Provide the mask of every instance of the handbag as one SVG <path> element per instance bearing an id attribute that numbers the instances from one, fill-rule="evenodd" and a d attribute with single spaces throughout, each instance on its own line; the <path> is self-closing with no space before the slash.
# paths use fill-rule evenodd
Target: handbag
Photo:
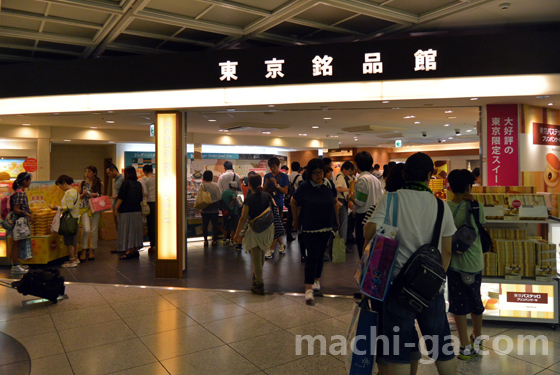
<path id="1" fill-rule="evenodd" d="M 271 226 L 274 222 L 274 214 L 269 204 L 269 207 L 263 211 L 260 215 L 253 219 L 249 222 L 251 228 L 255 233 L 259 233 L 263 232 Z"/>
<path id="2" fill-rule="evenodd" d="M 346 246 L 344 238 L 340 237 L 340 232 L 337 232 L 333 240 L 332 257 L 333 264 L 334 263 L 341 263 L 346 262 Z"/>
<path id="3" fill-rule="evenodd" d="M 11 230 L 13 229 L 17 219 L 17 217 L 14 211 L 11 211 L 6 217 L 0 224 L 4 230 Z"/>
<path id="4" fill-rule="evenodd" d="M 71 214 L 69 210 L 64 212 L 60 220 L 60 222 L 58 234 L 65 236 L 72 236 L 77 235 L 78 231 L 78 218 L 74 218 Z M 78 201 L 76 200 L 74 204 Z"/>
<path id="5" fill-rule="evenodd" d="M 13 229 L 13 237 L 14 241 L 19 241 L 25 239 L 27 239 L 31 237 L 31 232 L 28 223 L 28 218 L 26 217 L 20 217 L 16 222 Z"/>
<path id="6" fill-rule="evenodd" d="M 109 197 L 107 196 L 99 196 L 94 198 L 90 198 L 89 202 L 89 206 L 92 213 L 107 211 L 112 209 L 112 204 Z"/>
<path id="7" fill-rule="evenodd" d="M 212 199 L 210 194 L 206 189 L 203 184 L 199 190 L 196 198 L 194 206 L 196 209 L 200 209 L 202 210 L 206 208 L 210 205 L 212 204 Z"/>
<path id="8" fill-rule="evenodd" d="M 148 216 L 150 213 L 150 208 L 145 198 L 144 198 L 141 203 L 142 213 L 144 216 Z"/>
<path id="9" fill-rule="evenodd" d="M 378 313 L 371 309 L 367 298 L 364 298 L 354 306 L 351 322 L 347 333 L 346 346 L 346 367 L 348 375 L 357 375 L 372 374 L 374 369 L 377 343 L 376 345 L 379 320 Z"/>

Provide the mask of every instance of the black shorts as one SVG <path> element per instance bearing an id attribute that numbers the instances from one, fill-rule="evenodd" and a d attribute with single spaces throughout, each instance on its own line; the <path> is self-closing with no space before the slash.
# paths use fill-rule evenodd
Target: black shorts
<path id="1" fill-rule="evenodd" d="M 482 274 L 480 273 L 475 275 L 474 283 L 467 285 L 463 282 L 461 273 L 448 268 L 447 274 L 448 280 L 448 284 L 449 312 L 458 315 L 466 315 L 470 313 L 477 315 L 481 315 L 485 311 L 481 297 L 481 290 Z"/>
<path id="2" fill-rule="evenodd" d="M 239 216 L 232 213 L 231 213 L 224 217 L 224 231 L 229 232 L 235 232 L 237 228 L 239 220 Z"/>

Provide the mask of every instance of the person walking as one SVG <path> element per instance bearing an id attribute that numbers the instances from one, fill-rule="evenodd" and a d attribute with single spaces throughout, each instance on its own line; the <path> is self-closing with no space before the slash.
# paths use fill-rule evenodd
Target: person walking
<path id="1" fill-rule="evenodd" d="M 456 375 L 456 364 L 449 326 L 447 319 L 443 293 L 439 294 L 422 313 L 416 314 L 405 309 L 397 302 L 396 288 L 390 288 L 383 305 L 383 321 L 382 332 L 389 339 L 384 342 L 387 351 L 382 354 L 381 358 L 388 363 L 388 374 L 409 374 L 412 367 L 416 366 L 420 357 L 418 333 L 415 324 L 416 320 L 422 334 L 432 339 L 426 341 L 427 349 L 431 358 L 435 360 L 439 375 Z M 397 277 L 408 259 L 422 246 L 431 242 L 438 213 L 438 200 L 427 186 L 434 170 L 434 164 L 429 156 L 419 152 L 409 157 L 405 163 L 404 172 L 405 186 L 396 192 L 398 196 L 397 221 L 398 231 L 395 238 L 399 243 L 399 251 L 394 266 L 393 277 Z M 451 210 L 448 205 L 443 204 L 443 217 L 438 246 L 441 252 L 443 269 L 447 270 L 451 260 L 451 252 L 452 236 L 456 230 Z M 369 238 L 375 234 L 378 225 L 382 225 L 385 221 L 392 222 L 392 209 L 387 218 L 387 194 L 380 201 L 373 215 L 369 220 L 372 224 L 365 235 Z M 399 326 L 399 331 L 393 328 Z"/>
<path id="2" fill-rule="evenodd" d="M 140 180 L 144 190 L 144 196 L 146 197 L 146 201 L 150 209 L 150 213 L 147 217 L 148 234 L 150 242 L 149 252 L 155 252 L 157 244 L 157 237 L 156 214 L 156 196 L 155 192 L 156 188 L 156 179 L 153 173 L 153 166 L 150 164 L 144 165 L 142 169 L 145 177 Z"/>
<path id="3" fill-rule="evenodd" d="M 278 212 L 274 215 L 278 218 L 275 221 L 282 220 L 284 205 L 284 196 L 288 191 L 289 180 L 288 176 L 279 170 L 280 161 L 277 157 L 273 157 L 268 160 L 268 165 L 271 171 L 271 172 L 265 175 L 265 180 L 263 189 L 272 196 L 276 205 L 272 208 Z M 274 251 L 276 243 L 279 242 L 279 254 L 285 254 L 285 245 L 282 240 L 283 230 L 279 228 L 278 223 L 277 223 L 273 242 L 270 248 L 265 255 L 265 259 L 271 259 L 274 255 Z"/>
<path id="4" fill-rule="evenodd" d="M 273 241 L 274 235 L 274 225 L 272 219 L 267 227 L 257 233 L 252 229 L 253 222 L 266 215 L 266 210 L 270 210 L 274 204 L 272 197 L 262 189 L 262 177 L 257 174 L 248 177 L 249 187 L 252 193 L 245 199 L 240 220 L 237 227 L 234 239 L 239 245 L 242 241 L 246 250 L 250 250 L 252 259 L 253 269 L 253 284 L 250 290 L 257 295 L 265 295 L 263 275 L 263 268 L 265 261 L 265 253 L 270 247 Z M 243 229 L 248 220 L 250 222 L 244 235 L 242 235 Z"/>
<path id="5" fill-rule="evenodd" d="M 55 185 L 65 192 L 60 207 L 58 206 L 51 205 L 51 210 L 58 210 L 59 208 L 63 212 L 68 212 L 73 218 L 78 219 L 80 215 L 79 206 L 80 208 L 79 196 L 78 191 L 73 187 L 74 181 L 72 177 L 66 175 L 62 175 L 57 178 Z M 80 262 L 77 256 L 76 250 L 77 240 L 77 233 L 75 234 L 63 235 L 64 244 L 67 248 L 69 260 L 62 265 L 63 268 L 75 268 Z"/>
<path id="6" fill-rule="evenodd" d="M 290 186 L 288 190 L 292 190 L 292 194 L 296 191 L 299 184 L 303 180 L 300 172 L 301 166 L 299 162 L 296 161 L 291 163 L 291 168 L 292 172 L 288 176 Z M 291 196 L 287 200 L 285 195 L 285 204 L 288 210 L 287 222 L 286 224 L 287 242 L 293 241 L 296 239 L 292 236 L 293 218 L 293 214 L 291 210 Z"/>
<path id="7" fill-rule="evenodd" d="M 113 193 L 111 197 L 112 201 L 113 209 L 113 216 L 115 225 L 118 231 L 118 215 L 116 211 L 115 207 L 120 189 L 124 180 L 124 177 L 119 171 L 115 164 L 111 164 L 107 167 L 106 172 L 109 178 L 114 179 L 113 184 Z M 112 253 L 116 253 L 117 251 L 113 249 Z"/>
<path id="8" fill-rule="evenodd" d="M 80 183 L 77 190 L 80 198 L 79 211 L 82 228 L 82 232 L 81 245 L 82 249 L 79 257 L 80 261 L 91 260 L 95 260 L 95 254 L 98 244 L 98 237 L 99 221 L 101 216 L 101 212 L 92 213 L 89 204 L 91 198 L 95 198 L 103 195 L 103 184 L 97 174 L 97 168 L 94 166 L 90 166 L 85 169 L 85 180 Z"/>
<path id="9" fill-rule="evenodd" d="M 231 161 L 225 161 L 223 164 L 225 172 L 220 175 L 217 182 L 221 192 L 222 193 L 228 189 L 230 183 L 234 180 L 238 182 L 241 181 L 240 176 L 234 172 L 233 165 Z"/>
<path id="10" fill-rule="evenodd" d="M 316 158 L 309 161 L 307 167 L 308 179 L 300 184 L 291 200 L 292 212 L 296 213 L 294 217 L 294 229 L 298 228 L 301 221 L 303 239 L 307 252 L 307 257 L 305 265 L 305 296 L 306 304 L 314 305 L 314 292 L 321 289 L 320 283 L 323 267 L 325 250 L 332 231 L 338 230 L 338 209 L 337 192 L 332 182 L 325 177 L 325 166 L 321 159 Z"/>
<path id="11" fill-rule="evenodd" d="M 339 211 L 339 220 L 340 226 L 339 231 L 340 235 L 344 240 L 346 242 L 348 238 L 348 203 L 349 185 L 346 179 L 354 170 L 354 166 L 351 161 L 346 161 L 342 164 L 340 172 L 336 175 L 335 182 L 335 187 L 337 191 L 337 198 L 339 202 L 340 206 Z M 347 253 L 353 253 L 347 246 Z"/>
<path id="12" fill-rule="evenodd" d="M 143 198 L 143 189 L 141 184 L 138 180 L 136 170 L 133 166 L 126 166 L 124 173 L 124 181 L 117 197 L 117 202 L 115 208 L 121 224 L 118 229 L 118 243 L 121 247 L 117 250 L 126 252 L 119 259 L 130 259 L 139 257 L 139 249 L 143 247 L 143 237 L 142 222 L 143 218 L 141 205 Z"/>
<path id="13" fill-rule="evenodd" d="M 356 242 L 360 259 L 361 259 L 364 245 L 363 220 L 368 210 L 374 203 L 376 206 L 382 196 L 381 182 L 369 172 L 373 165 L 373 159 L 370 153 L 366 151 L 362 151 L 355 156 L 355 162 L 359 176 L 355 184 L 354 192 L 348 196 L 348 200 L 354 202 L 354 209 L 356 213 L 355 221 L 356 233 Z"/>
<path id="14" fill-rule="evenodd" d="M 240 214 L 241 214 L 237 199 L 237 193 L 239 186 L 237 181 L 232 181 L 229 188 L 223 192 L 221 199 L 222 199 L 224 206 L 227 211 L 227 215 L 223 216 L 224 227 L 223 229 L 224 233 L 231 234 L 231 242 L 230 246 L 235 247 L 235 250 L 241 251 L 243 246 L 239 244 L 235 244 L 234 238 L 236 230 L 238 226 Z"/>
<path id="15" fill-rule="evenodd" d="M 10 206 L 15 214 L 16 220 L 23 217 L 27 218 L 28 222 L 35 223 L 35 218 L 29 206 L 27 195 L 24 190 L 30 187 L 32 176 L 29 172 L 23 172 L 19 173 L 12 185 L 14 192 L 10 197 Z M 15 275 L 27 273 L 29 267 L 25 265 L 21 265 L 19 259 L 19 254 L 20 246 L 24 246 L 27 254 L 32 253 L 32 244 L 30 238 L 17 241 L 13 240 L 13 229 L 7 231 L 6 235 L 12 238 L 10 255 L 12 264 L 11 273 Z"/>
<path id="16" fill-rule="evenodd" d="M 447 202 L 454 216 L 455 227 L 459 228 L 469 219 L 477 234 L 476 239 L 465 252 L 452 254 L 450 266 L 447 271 L 448 281 L 449 312 L 453 314 L 461 343 L 458 356 L 460 360 L 469 360 L 473 357 L 481 355 L 483 314 L 485 310 L 481 297 L 482 272 L 484 268 L 484 261 L 481 240 L 470 202 L 472 187 L 475 183 L 476 177 L 466 169 L 454 170 L 448 175 L 448 181 L 453 194 L 453 200 Z M 478 212 L 480 224 L 486 223 L 484 212 L 484 205 L 480 204 Z M 474 333 L 469 337 L 467 328 L 467 314 L 470 314 Z"/>
<path id="17" fill-rule="evenodd" d="M 202 226 L 204 241 L 204 247 L 208 247 L 208 225 L 211 221 L 213 235 L 212 246 L 216 246 L 219 232 L 219 223 L 218 225 L 220 203 L 222 195 L 219 185 L 213 181 L 213 172 L 208 170 L 203 173 L 203 183 L 198 190 L 204 190 L 210 193 L 212 202 L 209 206 L 202 210 Z"/>

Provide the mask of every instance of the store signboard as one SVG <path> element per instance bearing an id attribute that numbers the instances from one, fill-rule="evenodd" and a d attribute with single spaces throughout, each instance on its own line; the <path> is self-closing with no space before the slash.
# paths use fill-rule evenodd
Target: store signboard
<path id="1" fill-rule="evenodd" d="M 23 166 L 24 159 L 0 159 L 0 172 L 7 172 L 10 176 L 10 178 L 16 178 L 19 173 L 25 172 L 25 170 Z"/>
<path id="2" fill-rule="evenodd" d="M 556 126 L 556 125 L 533 122 L 533 144 L 538 145 L 560 146 L 560 126 Z"/>
<path id="3" fill-rule="evenodd" d="M 509 104 L 505 105 L 487 105 L 487 138 L 488 160 L 488 186 L 515 186 L 519 185 L 519 139 L 518 129 L 519 127 L 518 104 Z"/>
<path id="4" fill-rule="evenodd" d="M 37 159 L 33 158 L 27 158 L 23 163 L 23 168 L 28 172 L 36 172 L 38 168 L 38 163 Z"/>
<path id="5" fill-rule="evenodd" d="M 144 165 L 152 165 L 155 173 L 156 169 L 155 165 L 156 161 L 155 152 L 125 152 L 125 166 L 132 166 L 136 168 L 138 179 L 144 177 L 143 168 Z"/>
<path id="6" fill-rule="evenodd" d="M 226 153 L 205 153 L 203 154 L 202 155 L 202 159 L 226 159 L 235 160 L 239 159 L 239 155 L 238 154 Z"/>
<path id="7" fill-rule="evenodd" d="M 155 126 L 156 125 L 152 124 L 150 126 L 150 137 L 155 137 Z"/>

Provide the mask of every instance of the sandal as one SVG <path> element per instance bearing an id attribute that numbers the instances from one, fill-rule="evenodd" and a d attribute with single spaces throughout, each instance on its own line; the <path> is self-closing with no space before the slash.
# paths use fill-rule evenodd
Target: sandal
<path id="1" fill-rule="evenodd" d="M 120 259 L 129 259 L 138 258 L 139 256 L 139 252 L 135 252 L 131 253 L 128 253 L 121 256 Z"/>
<path id="2" fill-rule="evenodd" d="M 87 259 L 87 254 L 88 250 L 86 249 L 85 249 L 81 251 L 79 257 L 80 261 L 86 261 Z"/>
<path id="3" fill-rule="evenodd" d="M 217 241 L 215 240 L 212 241 L 212 246 L 216 246 L 217 245 Z"/>
<path id="4" fill-rule="evenodd" d="M 206 239 L 204 242 L 204 245 L 202 246 L 207 247 L 209 246 L 209 243 Z"/>
<path id="5" fill-rule="evenodd" d="M 88 253 L 88 260 L 95 260 L 95 254 L 93 249 L 89 252 Z"/>

